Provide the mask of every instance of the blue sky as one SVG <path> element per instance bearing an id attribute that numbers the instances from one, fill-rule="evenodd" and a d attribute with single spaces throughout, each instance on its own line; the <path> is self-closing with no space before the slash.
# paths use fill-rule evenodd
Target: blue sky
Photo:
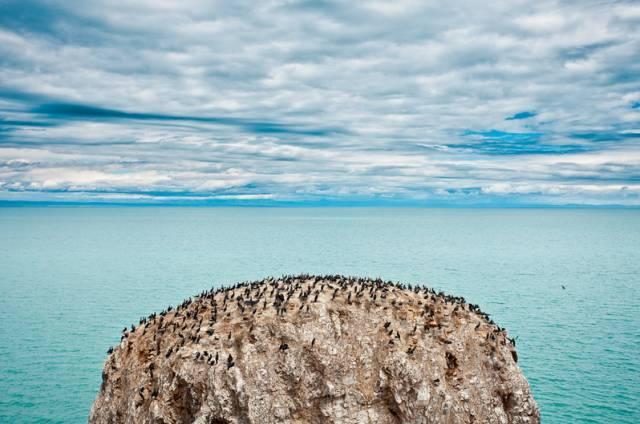
<path id="1" fill-rule="evenodd" d="M 334 203 L 452 205 L 640 205 L 640 3 L 629 1 L 432 1 L 268 1 L 264 2 L 74 0 L 58 1 L 0 0 L 0 201 L 250 204 Z"/>

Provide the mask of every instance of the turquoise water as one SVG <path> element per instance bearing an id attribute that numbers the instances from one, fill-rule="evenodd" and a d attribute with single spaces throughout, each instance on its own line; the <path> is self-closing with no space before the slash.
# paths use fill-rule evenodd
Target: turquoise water
<path id="1" fill-rule="evenodd" d="M 0 422 L 85 422 L 98 388 L 107 348 L 118 341 L 121 327 L 213 285 L 285 273 L 336 273 L 376 276 L 409 282 L 423 282 L 475 302 L 518 338 L 519 362 L 531 384 L 545 423 L 591 422 L 640 423 L 640 210 L 464 209 L 424 209 L 314 208 L 286 209 L 180 208 L 0 208 Z"/>

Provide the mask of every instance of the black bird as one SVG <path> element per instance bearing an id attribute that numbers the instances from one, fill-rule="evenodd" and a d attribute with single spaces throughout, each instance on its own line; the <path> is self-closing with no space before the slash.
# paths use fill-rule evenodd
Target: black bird
<path id="1" fill-rule="evenodd" d="M 391 323 L 388 321 L 386 323 L 385 321 L 384 328 L 387 329 Z"/>
<path id="2" fill-rule="evenodd" d="M 227 368 L 229 369 L 235 365 L 233 358 L 231 354 L 229 354 L 227 361 Z"/>
<path id="3" fill-rule="evenodd" d="M 564 290 L 567 288 L 563 285 L 561 285 L 562 289 Z"/>
<path id="4" fill-rule="evenodd" d="M 106 352 L 110 355 L 112 352 L 113 354 L 113 347 L 109 347 L 108 351 Z"/>
<path id="5" fill-rule="evenodd" d="M 282 343 L 279 348 L 279 350 L 284 351 L 286 351 L 288 348 L 288 344 L 286 343 Z"/>

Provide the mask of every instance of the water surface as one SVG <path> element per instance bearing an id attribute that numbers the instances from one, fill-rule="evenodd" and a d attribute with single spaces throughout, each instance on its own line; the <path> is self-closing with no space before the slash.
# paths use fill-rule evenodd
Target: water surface
<path id="1" fill-rule="evenodd" d="M 214 285 L 287 273 L 341 273 L 421 283 L 465 297 L 489 313 L 517 339 L 520 364 L 531 384 L 545 423 L 594 422 L 640 423 L 640 210 L 531 209 L 215 208 L 0 208 L 0 422 L 84 423 L 100 384 L 100 375 L 107 348 L 118 341 L 121 327 Z"/>

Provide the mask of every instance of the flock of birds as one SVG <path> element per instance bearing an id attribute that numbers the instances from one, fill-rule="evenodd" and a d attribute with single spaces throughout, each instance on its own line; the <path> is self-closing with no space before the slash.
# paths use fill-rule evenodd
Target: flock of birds
<path id="1" fill-rule="evenodd" d="M 463 297 L 456 297 L 422 286 L 414 286 L 377 279 L 366 279 L 336 275 L 315 276 L 309 275 L 296 275 L 251 282 L 243 282 L 230 286 L 223 286 L 202 292 L 194 298 L 188 298 L 174 308 L 170 306 L 158 314 L 154 313 L 139 320 L 138 324 L 123 328 L 120 347 L 108 349 L 110 368 L 117 370 L 116 351 L 127 353 L 136 348 L 139 354 L 142 345 L 147 362 L 146 370 L 153 381 L 156 359 L 169 360 L 186 346 L 195 361 L 214 367 L 222 362 L 228 370 L 236 365 L 233 353 L 221 354 L 233 350 L 220 348 L 213 351 L 211 345 L 233 345 L 238 328 L 230 323 L 241 324 L 247 335 L 252 335 L 257 315 L 268 314 L 283 317 L 288 315 L 309 313 L 313 304 L 320 302 L 348 305 L 398 309 L 409 303 L 420 309 L 421 321 L 416 321 L 409 335 L 414 335 L 421 330 L 425 332 L 442 326 L 443 311 L 452 316 L 461 313 L 474 313 L 481 318 L 475 326 L 476 331 L 483 325 L 487 328 L 486 340 L 496 342 L 499 338 L 503 344 L 508 340 L 515 347 L 515 340 L 506 336 L 504 329 L 496 325 L 491 318 L 474 304 L 467 303 Z M 389 345 L 394 345 L 404 336 L 391 321 L 385 321 L 381 329 L 388 333 Z M 289 350 L 289 343 L 277 341 L 280 353 Z M 152 398 L 159 396 L 157 388 L 148 389 Z M 416 345 L 408 347 L 406 353 L 411 356 L 416 349 Z M 141 387 L 139 395 L 144 399 L 145 388 Z M 455 364 L 455 359 L 447 358 L 447 363 Z M 513 359 L 517 362 L 517 355 L 512 348 Z M 315 337 L 309 344 L 313 348 L 316 341 Z M 103 372 L 103 383 L 108 376 Z M 167 333 L 174 335 L 166 338 Z"/>

